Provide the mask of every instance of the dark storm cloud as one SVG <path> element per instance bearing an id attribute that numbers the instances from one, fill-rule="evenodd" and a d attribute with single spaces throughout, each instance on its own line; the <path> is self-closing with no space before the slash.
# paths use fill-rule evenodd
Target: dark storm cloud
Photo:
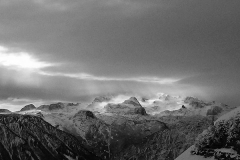
<path id="1" fill-rule="evenodd" d="M 52 76 L 36 73 L 39 82 L 37 88 L 34 80 L 22 86 L 18 81 L 14 81 L 19 74 L 9 74 L 7 78 L 14 82 L 10 85 L 1 83 L 1 95 L 3 96 L 3 90 L 10 98 L 12 93 L 16 97 L 22 95 L 26 98 L 45 99 L 76 100 L 85 93 L 93 95 L 105 92 L 133 92 L 138 90 L 152 92 L 165 90 L 171 92 L 201 96 L 209 99 L 214 98 L 222 102 L 230 102 L 234 105 L 240 104 L 236 96 L 240 94 L 238 82 L 240 79 L 239 74 L 240 60 L 240 13 L 239 9 L 240 1 L 236 0 L 228 1 L 220 0 L 175 0 L 171 1 L 161 0 L 71 0 L 67 1 L 59 0 L 24 0 L 20 1 L 14 0 L 0 1 L 0 45 L 19 51 L 23 51 L 35 56 L 40 60 L 52 63 L 58 63 L 59 66 L 42 68 L 41 72 L 52 73 Z M 150 81 L 155 78 L 160 79 L 169 79 L 177 81 L 169 85 L 135 81 L 142 77 Z M 90 80 L 75 76 L 83 73 L 96 78 Z M 6 82 L 6 73 L 4 79 L 0 78 L 2 82 Z"/>

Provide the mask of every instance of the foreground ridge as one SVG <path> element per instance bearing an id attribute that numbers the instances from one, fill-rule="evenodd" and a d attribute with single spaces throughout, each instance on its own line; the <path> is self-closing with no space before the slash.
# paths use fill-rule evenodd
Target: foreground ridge
<path id="1" fill-rule="evenodd" d="M 72 159 L 79 160 L 90 159 L 97 160 L 101 158 L 99 158 L 90 152 L 83 146 L 83 142 L 69 134 L 57 129 L 46 122 L 41 118 L 35 116 L 27 115 L 12 114 L 4 115 L 0 114 L 0 151 L 0 160 L 17 160 L 21 159 L 26 160 L 30 159 L 37 160 L 65 160 Z"/>

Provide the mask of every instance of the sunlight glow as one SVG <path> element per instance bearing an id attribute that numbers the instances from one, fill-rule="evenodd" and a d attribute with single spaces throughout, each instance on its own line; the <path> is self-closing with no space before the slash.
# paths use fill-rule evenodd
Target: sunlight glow
<path id="1" fill-rule="evenodd" d="M 47 67 L 52 66 L 52 64 L 45 62 L 40 61 L 29 54 L 24 52 L 18 52 L 14 53 L 10 52 L 9 51 L 7 48 L 0 46 L 0 65 L 7 67 L 12 67 L 22 69 L 39 69 Z"/>

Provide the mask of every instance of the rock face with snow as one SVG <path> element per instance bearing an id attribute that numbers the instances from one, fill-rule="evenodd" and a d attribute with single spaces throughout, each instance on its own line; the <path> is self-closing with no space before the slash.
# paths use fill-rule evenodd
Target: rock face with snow
<path id="1" fill-rule="evenodd" d="M 20 110 L 21 111 L 25 111 L 35 109 L 37 108 L 32 104 L 28 104 L 30 105 L 27 105 Z"/>
<path id="2" fill-rule="evenodd" d="M 0 159 L 5 160 L 15 160 L 22 159 L 26 160 L 30 159 L 35 160 L 47 160 L 45 159 L 58 160 L 79 159 L 97 159 L 101 159 L 92 153 L 87 150 L 83 144 L 82 140 L 78 139 L 71 135 L 65 132 L 59 130 L 52 126 L 41 118 L 34 116 L 27 115 L 9 114 L 7 115 L 5 114 L 0 116 Z"/>
<path id="3" fill-rule="evenodd" d="M 80 110 L 80 111 L 70 118 L 71 123 L 67 126 L 64 127 L 65 130 L 70 133 L 76 136 L 76 137 L 80 137 L 86 140 L 88 148 L 94 152 L 94 153 L 103 158 L 105 158 L 109 157 L 110 151 L 109 152 L 110 131 L 110 127 L 101 120 L 96 117 L 91 111 L 85 110 Z"/>
<path id="4" fill-rule="evenodd" d="M 105 111 L 109 113 L 120 114 L 135 114 L 146 115 L 146 111 L 145 110 L 141 105 L 138 100 L 134 97 L 129 98 L 131 99 L 126 100 L 122 103 L 118 104 L 114 104 L 110 103 L 105 106 L 104 109 L 107 110 Z"/>

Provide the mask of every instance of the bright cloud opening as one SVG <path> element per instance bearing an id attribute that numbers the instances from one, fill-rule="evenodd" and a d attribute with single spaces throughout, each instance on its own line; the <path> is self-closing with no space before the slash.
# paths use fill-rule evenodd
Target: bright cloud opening
<path id="1" fill-rule="evenodd" d="M 2 46 L 0 46 L 0 65 L 3 66 L 8 67 L 12 67 L 16 69 L 39 69 L 52 66 L 54 64 L 52 64 L 45 62 L 40 61 L 36 58 L 32 56 L 28 53 L 24 52 L 13 52 L 9 51 L 9 49 Z"/>

